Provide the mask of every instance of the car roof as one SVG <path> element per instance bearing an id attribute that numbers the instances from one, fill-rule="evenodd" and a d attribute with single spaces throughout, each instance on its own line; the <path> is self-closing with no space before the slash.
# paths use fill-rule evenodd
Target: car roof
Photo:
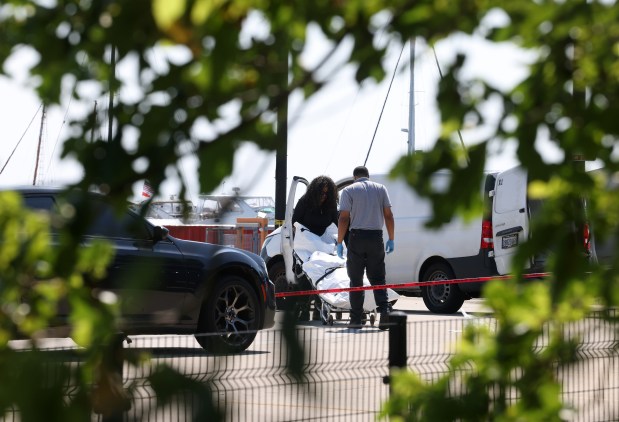
<path id="1" fill-rule="evenodd" d="M 21 195 L 37 195 L 46 194 L 56 196 L 64 193 L 79 192 L 83 192 L 78 188 L 73 187 L 51 186 L 43 186 L 21 185 L 14 186 L 0 186 L 0 192 L 7 192 L 11 191 L 19 193 Z M 85 193 L 91 197 L 104 198 L 107 196 L 97 192 L 89 191 Z"/>
<path id="2" fill-rule="evenodd" d="M 0 191 L 13 191 L 23 193 L 56 193 L 61 192 L 67 189 L 66 187 L 54 186 L 43 186 L 21 185 L 17 185 L 13 186 L 1 186 Z"/>

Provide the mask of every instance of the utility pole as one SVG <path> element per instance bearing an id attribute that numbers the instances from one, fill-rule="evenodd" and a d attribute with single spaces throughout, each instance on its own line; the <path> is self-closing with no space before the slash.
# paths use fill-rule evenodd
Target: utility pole
<path id="1" fill-rule="evenodd" d="M 288 61 L 288 46 L 287 37 L 282 31 L 277 38 L 280 63 L 277 64 L 278 71 L 281 70 L 280 78 L 281 84 L 281 94 L 285 94 L 285 98 L 282 98 L 277 110 L 277 141 L 276 158 L 275 181 L 275 227 L 279 227 L 283 225 L 285 217 L 287 189 L 287 140 L 288 128 L 287 124 L 288 118 L 288 102 L 287 98 L 289 66 Z"/>
<path id="2" fill-rule="evenodd" d="M 287 171 L 287 106 L 281 106 L 278 110 L 278 122 L 277 129 L 278 147 L 276 151 L 275 190 L 275 228 L 283 225 L 285 217 L 286 203 Z"/>
<path id="3" fill-rule="evenodd" d="M 408 155 L 414 154 L 415 150 L 415 107 L 414 74 L 415 52 L 415 39 L 414 37 L 410 39 L 410 78 L 409 101 L 408 130 Z"/>

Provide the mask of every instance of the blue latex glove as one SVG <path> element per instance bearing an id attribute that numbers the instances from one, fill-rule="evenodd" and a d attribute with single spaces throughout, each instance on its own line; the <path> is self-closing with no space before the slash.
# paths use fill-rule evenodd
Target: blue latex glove
<path id="1" fill-rule="evenodd" d="M 388 255 L 394 251 L 394 241 L 392 240 L 388 240 L 386 243 L 386 245 L 385 250 Z"/>
<path id="2" fill-rule="evenodd" d="M 337 252 L 337 256 L 340 258 L 343 258 L 343 245 L 342 243 L 338 243 L 336 247 Z"/>

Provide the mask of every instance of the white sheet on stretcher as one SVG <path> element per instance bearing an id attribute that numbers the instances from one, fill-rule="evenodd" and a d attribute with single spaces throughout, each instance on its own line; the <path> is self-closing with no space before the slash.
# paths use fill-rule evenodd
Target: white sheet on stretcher
<path id="1" fill-rule="evenodd" d="M 297 256 L 303 262 L 302 267 L 323 300 L 332 306 L 346 310 L 350 310 L 349 292 L 325 293 L 320 293 L 321 290 L 326 290 L 351 287 L 346 268 L 346 249 L 344 249 L 344 258 L 339 258 L 336 253 L 337 228 L 334 224 L 330 225 L 322 236 L 315 235 L 305 227 L 297 222 L 295 226 L 294 250 Z M 372 290 L 365 291 L 364 310 L 369 313 L 377 308 Z M 391 289 L 387 289 L 389 302 L 399 299 L 399 295 Z M 372 285 L 364 274 L 363 286 L 368 286 Z"/>

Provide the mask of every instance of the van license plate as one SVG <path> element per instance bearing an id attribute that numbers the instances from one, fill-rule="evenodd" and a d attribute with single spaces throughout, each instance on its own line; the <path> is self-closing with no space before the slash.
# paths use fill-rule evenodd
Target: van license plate
<path id="1" fill-rule="evenodd" d="M 515 234 L 507 235 L 502 237 L 502 249 L 508 249 L 514 247 L 518 245 L 518 235 L 517 233 Z"/>

